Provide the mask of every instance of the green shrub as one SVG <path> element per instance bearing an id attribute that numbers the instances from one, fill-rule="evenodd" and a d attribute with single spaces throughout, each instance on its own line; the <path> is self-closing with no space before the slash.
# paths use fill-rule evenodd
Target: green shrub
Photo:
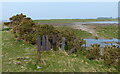
<path id="1" fill-rule="evenodd" d="M 119 48 L 109 48 L 104 51 L 104 56 L 102 57 L 104 60 L 105 64 L 110 65 L 117 66 L 119 61 L 120 56 L 119 53 L 120 52 Z"/>
<path id="2" fill-rule="evenodd" d="M 90 46 L 93 46 L 91 47 L 93 48 L 88 50 L 89 54 L 88 53 L 86 57 L 91 60 L 99 59 L 100 57 L 100 53 L 99 55 L 100 49 L 100 45 L 98 44 L 94 44 Z"/>
<path id="3" fill-rule="evenodd" d="M 37 25 L 33 22 L 31 18 L 25 17 L 27 16 L 22 14 L 18 14 L 16 15 L 11 17 L 10 20 L 12 22 L 6 22 L 5 25 L 6 25 L 11 28 L 12 28 L 12 32 L 13 32 L 15 37 L 16 37 L 17 40 L 21 40 L 27 43 L 36 44 L 36 36 L 39 35 L 40 35 L 41 38 L 43 35 L 48 35 L 49 39 L 49 40 L 51 43 L 52 45 L 52 37 L 54 34 L 57 35 L 57 47 L 59 47 L 63 36 L 64 37 L 66 38 L 65 44 L 66 43 L 65 49 L 68 50 L 66 49 L 70 50 L 75 44 L 75 43 L 79 42 L 79 47 L 77 48 L 80 48 L 83 43 L 82 41 L 84 40 L 80 39 L 76 41 L 74 41 L 76 38 L 73 32 L 72 32 L 68 30 L 60 30 L 53 26 L 54 25 L 50 25 L 46 24 L 42 25 L 37 24 Z"/>
<path id="4" fill-rule="evenodd" d="M 8 31 L 12 28 L 5 28 L 3 29 L 1 30 L 3 31 Z"/>
<path id="5" fill-rule="evenodd" d="M 100 48 L 100 45 L 96 44 L 90 46 L 92 46 L 92 49 L 89 49 L 88 52 L 84 52 L 86 53 L 82 52 L 85 54 L 88 59 L 93 60 L 98 59 L 102 59 L 103 60 L 105 64 L 115 66 L 117 66 L 119 61 L 120 56 L 119 53 L 120 52 L 119 48 L 116 47 L 118 46 L 111 46 L 113 47 L 107 46 L 106 45 L 103 49 L 104 50 L 103 55 L 100 55 L 100 49 L 101 49 L 103 48 Z"/>
<path id="6" fill-rule="evenodd" d="M 13 32 L 18 34 L 20 36 L 18 36 L 20 40 L 24 40 L 24 38 L 27 34 L 28 36 L 33 33 L 33 29 L 32 31 L 33 28 L 32 28 L 34 24 L 32 20 L 25 18 L 20 22 L 20 24 L 15 26 L 14 28 L 13 26 Z"/>

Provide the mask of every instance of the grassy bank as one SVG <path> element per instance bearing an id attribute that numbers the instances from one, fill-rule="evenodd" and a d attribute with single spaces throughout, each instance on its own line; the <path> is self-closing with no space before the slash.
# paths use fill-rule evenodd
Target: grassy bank
<path id="1" fill-rule="evenodd" d="M 31 45 L 29 44 L 25 44 L 21 41 L 16 41 L 13 35 L 10 31 L 3 31 L 2 34 L 3 34 L 2 39 L 2 49 L 3 57 L 2 62 L 3 62 L 2 66 L 3 72 L 34 72 L 39 72 L 37 71 L 44 72 L 115 72 L 118 70 L 115 67 L 111 66 L 107 66 L 102 63 L 104 62 L 101 62 L 89 60 L 81 54 L 79 52 L 79 55 L 73 55 L 75 54 L 69 55 L 69 56 L 62 52 L 60 51 L 62 50 L 55 51 L 57 52 L 50 50 L 52 51 L 46 52 L 42 52 L 42 63 L 36 64 L 37 60 L 36 53 L 36 46 Z M 36 68 L 39 67 L 39 69 Z M 24 59 L 19 59 L 22 58 Z"/>
<path id="2" fill-rule="evenodd" d="M 78 29 L 74 29 L 70 27 L 66 26 L 61 26 L 63 27 L 55 27 L 59 30 L 67 30 L 74 33 L 75 36 L 82 38 L 94 38 L 94 36 L 92 34 L 85 31 L 80 30 Z"/>
<path id="3" fill-rule="evenodd" d="M 109 38 L 109 39 L 114 38 L 118 38 L 118 26 L 116 25 L 100 25 L 102 26 L 98 25 L 96 27 L 97 33 L 100 37 Z"/>
<path id="4" fill-rule="evenodd" d="M 110 39 L 114 38 L 118 38 L 118 25 L 87 25 L 90 27 L 94 29 L 98 35 L 98 38 Z M 83 31 L 79 29 L 74 29 L 70 27 L 66 27 L 68 26 L 64 27 L 66 26 L 62 27 L 57 27 L 57 29 L 64 30 L 68 30 L 74 33 L 77 37 L 86 38 L 94 38 L 96 37 L 92 35 L 92 34 L 85 31 Z"/>

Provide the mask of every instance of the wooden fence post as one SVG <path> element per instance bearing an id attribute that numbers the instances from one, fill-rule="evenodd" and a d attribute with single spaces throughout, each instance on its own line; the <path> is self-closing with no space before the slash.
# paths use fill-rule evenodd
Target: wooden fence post
<path id="1" fill-rule="evenodd" d="M 65 37 L 62 37 L 62 43 L 61 47 L 62 51 L 65 51 L 64 47 L 65 49 Z"/>
<path id="2" fill-rule="evenodd" d="M 68 52 L 68 56 L 69 55 L 74 52 L 76 48 L 79 44 L 78 43 Z"/>
<path id="3" fill-rule="evenodd" d="M 45 45 L 46 47 L 45 41 L 46 43 L 45 38 L 45 36 L 43 34 L 42 41 L 42 51 L 45 51 L 46 49 L 46 48 Z"/>
<path id="4" fill-rule="evenodd" d="M 49 51 L 51 48 L 51 44 L 52 43 L 48 42 Z"/>
<path id="5" fill-rule="evenodd" d="M 53 40 L 52 38 L 53 42 L 52 40 L 53 46 L 53 50 L 56 51 L 56 45 L 57 39 L 57 35 L 53 35 Z"/>
<path id="6" fill-rule="evenodd" d="M 37 35 L 37 49 L 38 47 L 37 52 L 37 58 L 39 62 L 41 58 L 41 39 L 39 35 Z"/>
<path id="7" fill-rule="evenodd" d="M 38 50 L 36 51 L 40 52 L 41 50 L 41 39 L 39 35 L 37 35 L 37 46 Z"/>
<path id="8" fill-rule="evenodd" d="M 48 39 L 48 35 L 46 35 L 46 51 L 50 50 L 50 43 Z"/>

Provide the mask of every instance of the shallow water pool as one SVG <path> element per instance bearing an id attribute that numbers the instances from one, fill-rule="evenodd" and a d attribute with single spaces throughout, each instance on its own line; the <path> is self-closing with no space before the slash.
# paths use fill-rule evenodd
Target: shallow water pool
<path id="1" fill-rule="evenodd" d="M 90 47 L 92 43 L 93 44 L 100 44 L 100 47 L 105 47 L 107 44 L 109 46 L 116 45 L 120 47 L 120 45 L 115 42 L 119 42 L 120 39 L 116 39 L 112 38 L 114 39 L 84 39 L 86 42 L 86 47 Z M 103 43 L 106 42 L 108 43 Z M 83 46 L 85 46 L 84 44 Z M 109 43 L 110 42 L 112 43 Z"/>

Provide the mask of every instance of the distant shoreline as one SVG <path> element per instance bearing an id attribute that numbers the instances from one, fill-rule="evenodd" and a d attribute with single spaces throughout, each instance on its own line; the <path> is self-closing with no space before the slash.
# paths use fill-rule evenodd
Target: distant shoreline
<path id="1" fill-rule="evenodd" d="M 119 20 L 117 19 L 34 19 L 34 21 L 38 21 L 41 20 L 39 21 L 46 20 L 102 20 L 106 21 L 109 20 L 107 21 Z M 8 20 L 2 20 L 2 22 L 11 22 Z"/>

